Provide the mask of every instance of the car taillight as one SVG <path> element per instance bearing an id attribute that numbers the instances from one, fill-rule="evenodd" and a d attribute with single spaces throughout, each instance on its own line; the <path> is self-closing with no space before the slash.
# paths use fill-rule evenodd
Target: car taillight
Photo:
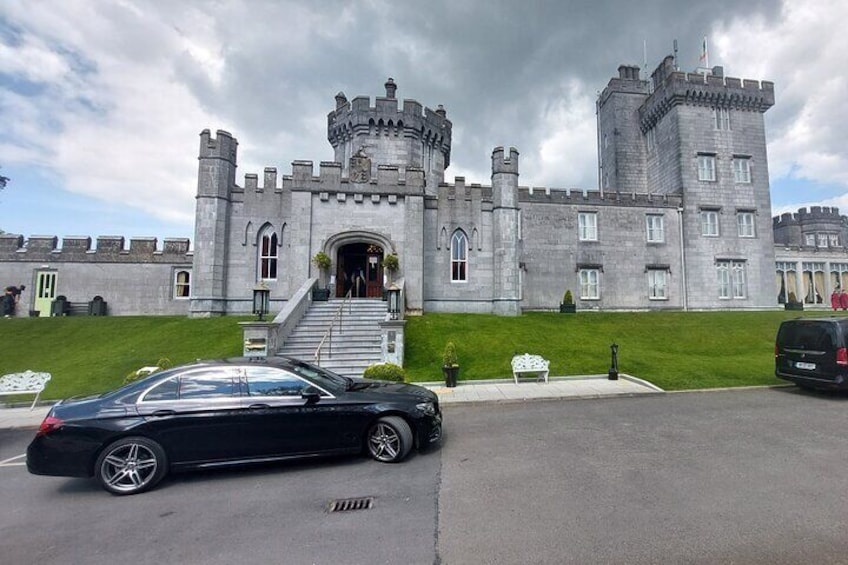
<path id="1" fill-rule="evenodd" d="M 848 366 L 848 349 L 844 348 L 838 348 L 836 352 L 836 363 L 839 365 Z"/>
<path id="2" fill-rule="evenodd" d="M 45 435 L 59 429 L 64 423 L 62 419 L 52 416 L 47 416 L 42 422 L 36 435 L 36 437 Z"/>

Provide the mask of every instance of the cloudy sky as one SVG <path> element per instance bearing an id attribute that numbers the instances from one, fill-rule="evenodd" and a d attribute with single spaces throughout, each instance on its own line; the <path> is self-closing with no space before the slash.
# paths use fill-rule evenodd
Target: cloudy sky
<path id="1" fill-rule="evenodd" d="M 687 5 L 676 0 L 625 1 L 429 0 L 425 2 L 304 0 L 3 0 L 0 7 L 0 174 L 12 178 L 0 195 L 0 230 L 24 234 L 192 237 L 199 131 L 225 129 L 240 140 L 238 182 L 270 165 L 287 175 L 293 160 L 330 160 L 334 153 L 326 139 L 326 115 L 334 107 L 334 94 L 379 96 L 388 76 L 398 84 L 397 98 L 412 98 L 431 108 L 443 103 L 453 124 L 452 159 L 445 179 L 464 175 L 468 182 L 490 183 L 490 152 L 496 145 L 515 146 L 521 152 L 521 185 L 592 188 L 597 186 L 594 101 L 621 63 L 644 65 L 652 71 L 678 40 L 678 64 L 685 71 L 698 67 L 703 37 L 708 37 L 710 65 L 723 65 L 727 76 L 775 81 L 777 103 L 766 115 L 773 209 L 775 213 L 813 204 L 836 205 L 848 214 L 848 103 L 847 33 L 848 5 L 844 0 L 715 0 Z"/>

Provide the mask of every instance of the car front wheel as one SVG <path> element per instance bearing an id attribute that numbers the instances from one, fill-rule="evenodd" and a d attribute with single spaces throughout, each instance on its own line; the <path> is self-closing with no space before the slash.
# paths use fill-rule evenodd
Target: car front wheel
<path id="1" fill-rule="evenodd" d="M 117 495 L 125 495 L 141 493 L 153 487 L 163 478 L 167 471 L 167 464 L 165 452 L 159 444 L 151 440 L 140 437 L 130 437 L 121 439 L 107 446 L 97 459 L 95 470 L 95 476 L 105 490 Z"/>
<path id="2" fill-rule="evenodd" d="M 371 457 L 378 461 L 392 463 L 402 461 L 410 451 L 413 443 L 412 432 L 409 425 L 403 418 L 396 416 L 388 416 L 379 419 L 370 429 L 367 436 L 367 448 Z"/>

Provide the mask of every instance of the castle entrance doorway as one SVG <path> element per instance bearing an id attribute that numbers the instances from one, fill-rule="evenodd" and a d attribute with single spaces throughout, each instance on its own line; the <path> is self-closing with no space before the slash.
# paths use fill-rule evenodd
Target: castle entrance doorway
<path id="1" fill-rule="evenodd" d="M 383 269 L 382 264 L 384 251 L 381 246 L 362 242 L 345 245 L 338 249 L 336 263 L 336 296 L 343 297 L 350 291 L 353 298 L 382 298 L 383 282 Z"/>

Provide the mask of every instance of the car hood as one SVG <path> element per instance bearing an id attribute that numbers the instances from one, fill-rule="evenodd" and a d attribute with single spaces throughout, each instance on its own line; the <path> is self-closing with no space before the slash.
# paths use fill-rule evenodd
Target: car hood
<path id="1" fill-rule="evenodd" d="M 371 393 L 394 395 L 400 394 L 425 400 L 433 400 L 437 399 L 437 395 L 433 392 L 423 387 L 414 384 L 364 379 L 356 379 L 351 385 L 349 391 L 354 392 L 361 391 Z"/>

